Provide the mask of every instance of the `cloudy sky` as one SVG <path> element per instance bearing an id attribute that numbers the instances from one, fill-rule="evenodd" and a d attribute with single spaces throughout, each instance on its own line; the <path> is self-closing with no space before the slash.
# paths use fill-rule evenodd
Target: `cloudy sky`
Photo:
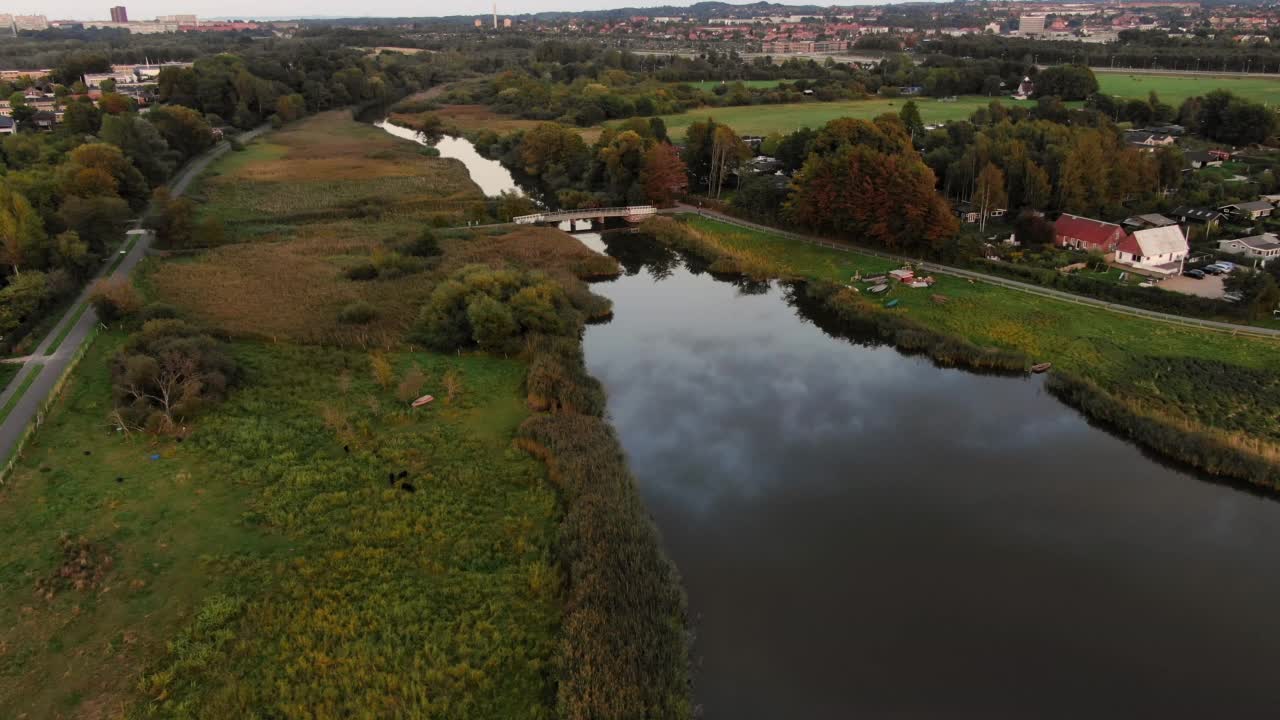
<path id="1" fill-rule="evenodd" d="M 0 11 L 24 14 L 43 14 L 52 19 L 109 19 L 109 7 L 118 2 L 126 7 L 131 20 L 147 20 L 161 14 L 191 13 L 205 17 L 346 16 L 357 14 L 376 16 L 433 16 L 463 14 L 483 14 L 492 12 L 492 0 L 378 0 L 368 3 L 352 3 L 347 0 L 149 0 L 139 2 L 127 0 L 5 0 Z M 526 0 L 498 0 L 499 14 L 515 14 L 548 10 L 586 10 L 633 6 L 672 5 L 690 5 L 693 0 Z"/>

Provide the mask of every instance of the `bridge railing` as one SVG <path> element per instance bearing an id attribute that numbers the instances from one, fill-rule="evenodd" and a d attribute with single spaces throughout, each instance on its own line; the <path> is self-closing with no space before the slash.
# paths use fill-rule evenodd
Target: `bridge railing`
<path id="1" fill-rule="evenodd" d="M 640 206 L 628 206 L 589 208 L 551 212 L 543 212 L 513 217 L 512 222 L 519 224 L 533 224 L 541 222 L 560 222 L 568 220 L 585 219 L 600 217 L 628 217 L 653 215 L 657 213 L 657 209 L 650 204 Z"/>

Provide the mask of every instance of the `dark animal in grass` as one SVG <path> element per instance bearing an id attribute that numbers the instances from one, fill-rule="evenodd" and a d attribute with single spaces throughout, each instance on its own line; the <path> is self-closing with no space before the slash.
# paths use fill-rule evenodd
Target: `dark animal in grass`
<path id="1" fill-rule="evenodd" d="M 91 455 L 91 451 L 87 450 L 83 451 L 83 453 L 85 456 L 89 456 Z"/>
<path id="2" fill-rule="evenodd" d="M 389 486 L 394 486 L 397 478 L 394 472 L 388 473 L 388 480 Z"/>
<path id="3" fill-rule="evenodd" d="M 401 470 L 397 477 L 398 479 L 402 479 L 406 478 L 408 474 L 406 470 Z"/>
<path id="4" fill-rule="evenodd" d="M 344 453 L 350 453 L 350 450 L 349 445 L 344 445 Z"/>
<path id="5" fill-rule="evenodd" d="M 118 483 L 123 483 L 125 479 L 123 476 L 117 476 L 115 480 Z"/>
<path id="6" fill-rule="evenodd" d="M 415 486 L 411 484 L 406 482 L 401 484 L 400 489 L 406 492 L 412 493 L 416 491 Z"/>

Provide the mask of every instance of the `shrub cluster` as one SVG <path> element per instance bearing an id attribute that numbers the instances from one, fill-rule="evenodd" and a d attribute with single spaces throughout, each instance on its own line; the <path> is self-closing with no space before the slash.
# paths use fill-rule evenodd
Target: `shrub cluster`
<path id="1" fill-rule="evenodd" d="M 436 287 L 428 303 L 422 310 L 414 331 L 415 339 L 429 347 L 442 351 L 475 348 L 489 352 L 510 353 L 519 351 L 526 337 L 536 334 L 558 336 L 576 336 L 582 324 L 582 315 L 559 284 L 541 274 L 512 270 L 496 270 L 472 264 L 462 269 Z"/>
<path id="2" fill-rule="evenodd" d="M 115 411 L 112 419 L 127 429 L 160 433 L 171 432 L 205 406 L 222 400 L 239 375 L 237 364 L 220 343 L 201 329 L 176 318 L 147 321 L 138 332 L 129 337 L 111 363 L 111 371 Z"/>

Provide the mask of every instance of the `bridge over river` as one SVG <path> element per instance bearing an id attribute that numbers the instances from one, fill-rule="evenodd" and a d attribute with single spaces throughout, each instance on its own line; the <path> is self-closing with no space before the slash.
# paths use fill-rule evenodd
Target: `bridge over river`
<path id="1" fill-rule="evenodd" d="M 512 218 L 513 222 L 519 224 L 534 224 L 551 223 L 556 224 L 567 221 L 571 222 L 585 220 L 602 221 L 607 218 L 622 218 L 629 222 L 639 222 L 658 213 L 657 209 L 650 205 L 592 208 L 536 213 Z"/>

